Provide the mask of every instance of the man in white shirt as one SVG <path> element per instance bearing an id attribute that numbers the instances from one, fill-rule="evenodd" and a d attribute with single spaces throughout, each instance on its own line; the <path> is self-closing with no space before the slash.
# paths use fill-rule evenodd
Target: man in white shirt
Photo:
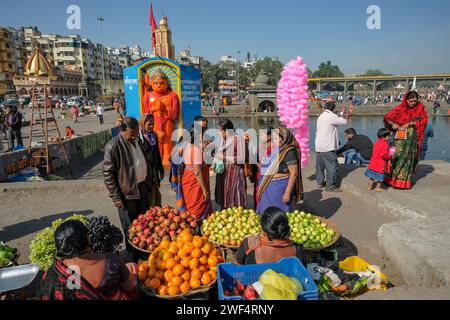
<path id="1" fill-rule="evenodd" d="M 98 104 L 96 110 L 96 114 L 98 117 L 101 125 L 105 124 L 104 123 L 104 109 L 102 105 L 100 104 Z"/>
<path id="2" fill-rule="evenodd" d="M 339 143 L 338 126 L 347 124 L 347 119 L 340 117 L 334 113 L 336 107 L 333 102 L 328 102 L 325 106 L 325 110 L 319 117 L 317 121 L 316 142 L 315 140 L 316 152 L 316 180 L 320 188 L 324 188 L 326 186 L 326 191 L 331 192 L 341 192 L 337 185 L 338 185 L 340 179 L 338 157 L 336 152 L 339 148 Z M 325 183 L 325 169 L 326 171 L 326 185 Z"/>

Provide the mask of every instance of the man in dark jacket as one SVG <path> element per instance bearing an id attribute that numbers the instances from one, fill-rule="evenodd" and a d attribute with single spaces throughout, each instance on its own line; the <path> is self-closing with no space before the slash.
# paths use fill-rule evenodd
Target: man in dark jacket
<path id="1" fill-rule="evenodd" d="M 23 148 L 23 142 L 21 134 L 22 124 L 23 115 L 17 110 L 17 107 L 10 107 L 9 112 L 6 118 L 6 122 L 8 130 L 8 134 L 10 143 L 10 151 L 14 150 L 14 141 L 17 140 L 17 146 L 22 146 Z"/>
<path id="2" fill-rule="evenodd" d="M 124 119 L 121 128 L 121 133 L 110 141 L 105 147 L 105 155 L 103 171 L 106 186 L 115 205 L 119 210 L 119 217 L 125 234 L 132 221 L 142 214 L 149 210 L 149 200 L 151 195 L 159 185 L 159 180 L 157 159 L 150 145 L 146 139 L 138 139 L 139 133 L 139 122 L 134 118 L 128 117 Z"/>
<path id="3" fill-rule="evenodd" d="M 345 152 L 347 152 L 345 156 L 345 164 L 352 164 L 354 161 L 357 165 L 368 164 L 372 156 L 373 150 L 373 144 L 371 140 L 366 136 L 357 134 L 355 129 L 351 128 L 345 131 L 348 141 L 344 146 L 337 151 L 338 157 Z"/>

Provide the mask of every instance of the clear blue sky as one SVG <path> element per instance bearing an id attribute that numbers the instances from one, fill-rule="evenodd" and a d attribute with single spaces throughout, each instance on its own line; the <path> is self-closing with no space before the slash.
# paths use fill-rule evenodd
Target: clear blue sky
<path id="1" fill-rule="evenodd" d="M 277 56 L 284 62 L 298 55 L 303 56 L 311 69 L 315 70 L 320 62 L 329 60 L 338 65 L 348 75 L 376 68 L 395 74 L 410 73 L 450 73 L 450 0 L 347 0 L 343 1 L 329 0 L 316 1 L 290 0 L 267 1 L 263 0 L 153 0 L 155 14 L 159 22 L 162 10 L 169 18 L 177 51 L 191 45 L 194 54 L 203 56 L 214 62 L 223 54 L 235 55 L 238 50 L 242 52 L 239 59 L 244 59 L 246 52 L 257 53 L 259 57 L 268 56 Z M 105 45 L 112 46 L 140 44 L 150 50 L 150 32 L 148 21 L 150 0 L 44 0 L 40 1 L 24 0 L 0 0 L 0 25 L 16 27 L 23 26 L 37 26 L 42 32 L 64 34 L 77 33 L 99 43 L 100 29 L 96 19 L 99 14 L 105 17 Z M 82 13 L 82 29 L 74 31 L 66 29 L 66 7 L 72 4 L 80 5 Z M 381 7 L 382 30 L 369 31 L 366 26 L 367 15 L 366 10 L 371 3 Z"/>

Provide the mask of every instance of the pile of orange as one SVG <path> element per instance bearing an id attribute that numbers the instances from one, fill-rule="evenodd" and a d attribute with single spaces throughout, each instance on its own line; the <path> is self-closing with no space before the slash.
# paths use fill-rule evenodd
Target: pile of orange
<path id="1" fill-rule="evenodd" d="M 162 241 L 160 245 L 149 258 L 148 261 L 141 261 L 139 264 L 139 280 L 145 287 L 152 288 L 161 296 L 174 296 L 182 294 L 186 294 L 192 290 L 196 290 L 203 286 L 207 286 L 216 280 L 217 269 L 217 265 L 223 262 L 223 258 L 220 253 L 211 242 L 207 241 L 207 238 L 193 235 L 190 230 L 184 230 L 179 235 L 176 241 L 172 242 L 168 241 Z"/>

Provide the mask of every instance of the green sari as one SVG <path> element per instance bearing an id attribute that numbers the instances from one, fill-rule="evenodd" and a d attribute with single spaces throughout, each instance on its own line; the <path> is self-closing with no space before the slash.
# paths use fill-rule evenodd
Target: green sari
<path id="1" fill-rule="evenodd" d="M 388 165 L 388 169 L 385 178 L 385 182 L 395 188 L 402 189 L 412 189 L 412 176 L 416 170 L 419 161 L 418 152 L 419 148 L 418 139 L 415 128 L 410 127 L 407 132 L 407 140 L 396 140 L 394 145 L 396 149 L 395 155 L 392 158 Z"/>

